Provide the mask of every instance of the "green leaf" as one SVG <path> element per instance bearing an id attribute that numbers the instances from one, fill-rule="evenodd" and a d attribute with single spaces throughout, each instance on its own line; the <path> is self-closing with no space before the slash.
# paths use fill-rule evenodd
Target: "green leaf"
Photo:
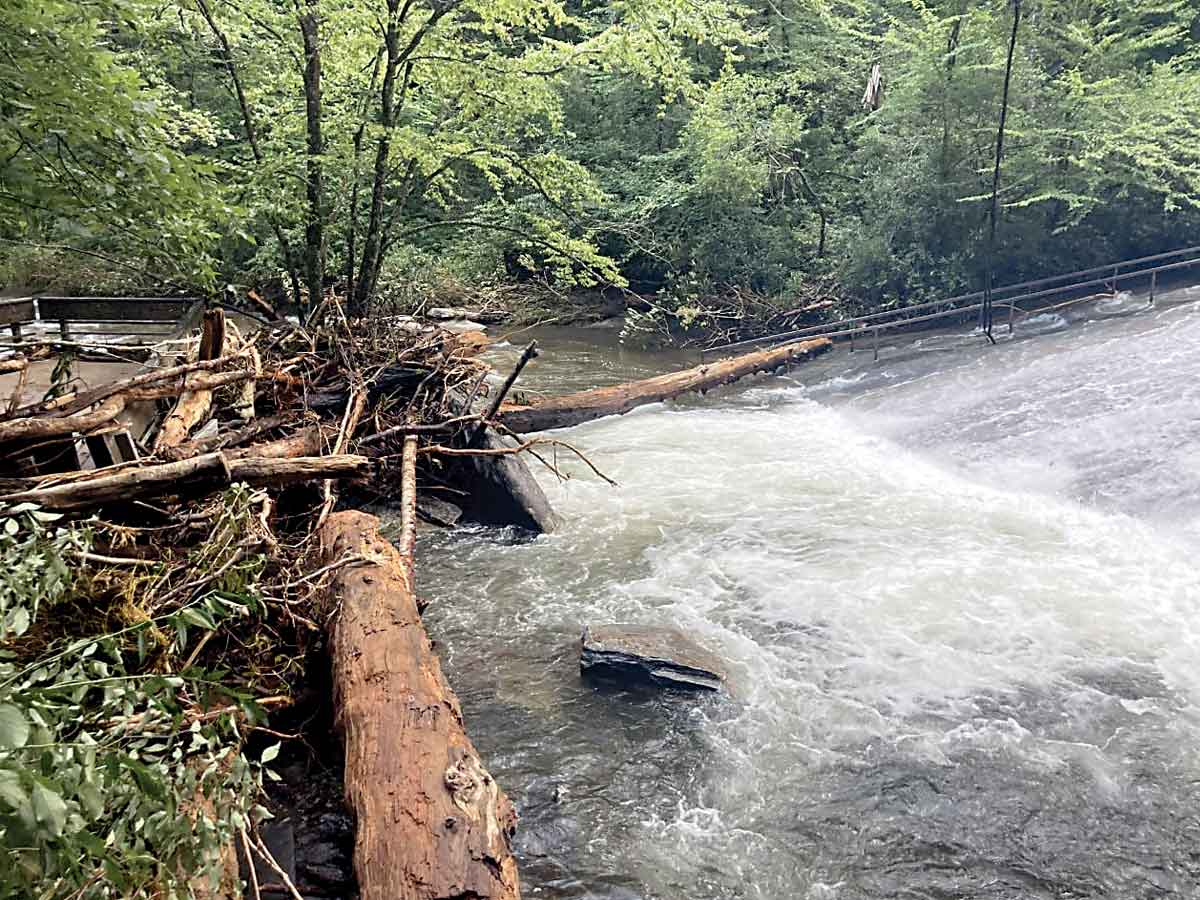
<path id="1" fill-rule="evenodd" d="M 0 769 L 0 802 L 7 804 L 12 810 L 18 810 L 29 804 L 29 797 L 21 785 L 18 773 L 13 771 Z"/>
<path id="2" fill-rule="evenodd" d="M 19 708 L 11 704 L 0 704 L 0 749 L 10 750 L 23 748 L 28 741 L 30 733 L 30 725 L 25 716 Z"/>
<path id="3" fill-rule="evenodd" d="M 212 617 L 206 612 L 194 607 L 190 607 L 180 611 L 180 616 L 188 623 L 194 625 L 210 630 L 215 630 L 216 624 Z"/>
<path id="4" fill-rule="evenodd" d="M 260 760 L 263 765 L 266 765 L 276 759 L 280 751 L 281 744 L 278 742 L 267 747 L 263 752 Z"/>
<path id="5" fill-rule="evenodd" d="M 67 805 L 61 796 L 39 782 L 34 785 L 32 796 L 32 806 L 36 820 L 41 825 L 54 837 L 60 837 L 67 822 L 68 809 Z"/>

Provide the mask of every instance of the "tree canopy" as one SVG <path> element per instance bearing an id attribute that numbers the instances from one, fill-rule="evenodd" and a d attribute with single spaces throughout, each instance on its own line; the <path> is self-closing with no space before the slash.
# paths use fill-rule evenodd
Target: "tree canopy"
<path id="1" fill-rule="evenodd" d="M 468 283 L 538 277 L 561 289 L 612 284 L 681 297 L 735 287 L 784 296 L 819 278 L 834 281 L 842 295 L 869 305 L 900 303 L 981 285 L 1005 60 L 1016 7 L 1021 13 L 1012 75 L 994 264 L 1003 279 L 1195 242 L 1200 221 L 1198 11 L 1190 0 L 1130 4 L 1109 0 L 748 0 L 625 0 L 613 3 L 531 0 L 181 0 L 161 4 L 138 0 L 13 0 L 0 9 L 0 274 L 11 286 L 175 286 L 210 290 L 224 283 L 273 284 L 299 307 L 332 288 L 360 309 L 416 280 L 439 277 Z M 882 77 L 880 95 L 864 105 L 863 90 L 875 65 Z"/>

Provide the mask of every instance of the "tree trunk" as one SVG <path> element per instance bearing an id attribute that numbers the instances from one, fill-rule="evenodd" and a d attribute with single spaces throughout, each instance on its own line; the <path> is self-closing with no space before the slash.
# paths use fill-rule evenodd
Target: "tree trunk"
<path id="1" fill-rule="evenodd" d="M 306 0 L 304 13 L 298 17 L 304 45 L 305 65 L 303 76 L 305 99 L 307 143 L 306 170 L 306 193 L 308 207 L 306 229 L 305 272 L 309 309 L 313 309 L 322 300 L 325 263 L 323 186 L 321 159 L 323 151 L 322 129 L 321 70 L 317 0 Z"/>
<path id="2" fill-rule="evenodd" d="M 337 728 L 345 743 L 345 798 L 356 818 L 355 869 L 362 900 L 518 900 L 518 875 L 510 844 L 517 820 L 511 803 L 483 766 L 465 730 L 459 703 L 445 678 L 422 625 L 414 597 L 413 560 L 380 537 L 378 519 L 360 512 L 346 511 L 332 514 L 320 532 L 326 564 L 355 554 L 371 561 L 335 569 L 329 588 L 331 602 L 339 609 L 331 639 Z M 416 498 L 414 490 L 405 496 L 406 505 Z"/>
<path id="3" fill-rule="evenodd" d="M 399 0 L 387 0 L 388 17 L 384 35 L 386 58 L 381 92 L 379 120 L 382 130 L 377 146 L 367 228 L 365 232 L 362 261 L 355 285 L 355 295 L 349 299 L 351 311 L 356 315 L 365 315 L 367 298 L 373 289 L 380 261 L 384 204 L 390 156 L 391 133 L 394 125 L 396 83 L 400 65 L 399 31 L 401 23 L 399 17 Z"/>
<path id="4" fill-rule="evenodd" d="M 282 459 L 261 456 L 249 457 L 230 457 L 218 452 L 180 461 L 153 465 L 137 465 L 114 472 L 73 479 L 47 487 L 35 487 L 0 496 L 0 501 L 8 503 L 32 502 L 53 511 L 81 511 L 109 504 L 161 496 L 212 492 L 237 482 L 245 482 L 251 486 L 276 486 L 303 481 L 367 477 L 372 468 L 370 459 L 360 456 L 329 456 Z"/>
<path id="5" fill-rule="evenodd" d="M 263 155 L 258 139 L 256 126 L 228 40 L 223 30 L 218 26 L 206 0 L 195 0 L 198 9 L 218 43 L 218 51 L 232 83 L 238 104 L 251 153 L 256 164 L 262 165 Z M 299 308 L 301 304 L 301 292 L 293 250 L 277 218 L 271 214 L 270 223 L 280 248 L 291 286 L 294 301 Z"/>
<path id="6" fill-rule="evenodd" d="M 518 433 L 528 433 L 572 426 L 607 416 L 622 415 L 639 406 L 659 402 L 693 391 L 703 392 L 753 374 L 782 368 L 825 352 L 833 346 L 831 340 L 820 338 L 789 344 L 639 381 L 542 400 L 530 406 L 510 406 L 500 409 L 499 422 L 509 430 Z"/>

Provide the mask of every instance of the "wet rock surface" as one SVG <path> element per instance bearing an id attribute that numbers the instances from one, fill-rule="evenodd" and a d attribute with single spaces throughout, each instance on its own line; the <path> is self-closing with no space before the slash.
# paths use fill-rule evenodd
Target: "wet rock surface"
<path id="1" fill-rule="evenodd" d="M 678 628 L 616 624 L 584 626 L 581 642 L 580 667 L 583 674 L 683 690 L 720 691 L 725 687 L 726 676 L 723 662 Z"/>

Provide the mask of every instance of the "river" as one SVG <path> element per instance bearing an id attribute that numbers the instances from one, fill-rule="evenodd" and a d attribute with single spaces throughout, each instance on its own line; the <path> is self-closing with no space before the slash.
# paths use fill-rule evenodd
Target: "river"
<path id="1" fill-rule="evenodd" d="M 1196 289 L 1138 311 L 1137 304 L 1037 316 L 990 349 L 975 335 L 937 334 L 886 340 L 879 359 L 841 349 L 792 373 L 582 426 L 562 434 L 620 484 L 612 488 L 557 454 L 574 478 L 543 480 L 565 523 L 560 532 L 527 543 L 488 529 L 423 533 L 418 591 L 432 602 L 426 615 L 478 747 L 522 814 L 517 844 L 526 897 L 859 900 L 882 898 L 1137 898 L 1200 895 L 1200 306 Z M 730 698 L 669 696 L 597 686 L 579 679 L 577 638 L 584 622 L 671 623 L 730 661 Z M 543 333 L 544 354 L 521 379 L 525 387 L 554 392 L 642 376 L 682 364 L 683 359 L 620 350 L 610 332 Z"/>

